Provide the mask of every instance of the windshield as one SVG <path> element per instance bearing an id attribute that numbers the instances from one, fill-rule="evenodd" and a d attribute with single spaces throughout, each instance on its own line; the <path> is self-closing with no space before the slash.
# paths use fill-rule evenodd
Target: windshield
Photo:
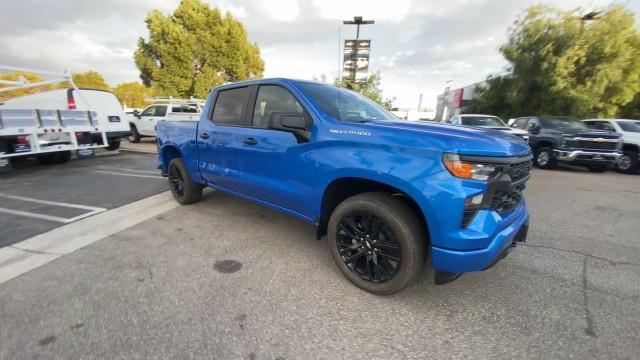
<path id="1" fill-rule="evenodd" d="M 318 107 L 330 116 L 340 121 L 353 122 L 364 122 L 374 120 L 397 120 L 397 117 L 373 101 L 353 91 L 335 86 L 309 82 L 299 82 L 298 84 Z"/>
<path id="2" fill-rule="evenodd" d="M 583 130 L 588 128 L 583 122 L 577 119 L 569 117 L 545 117 L 540 119 L 544 127 L 561 130 Z"/>
<path id="3" fill-rule="evenodd" d="M 462 116 L 461 119 L 463 125 L 474 126 L 479 126 L 506 127 L 506 125 L 500 118 L 493 116 Z"/>
<path id="4" fill-rule="evenodd" d="M 623 131 L 628 132 L 633 132 L 640 133 L 640 122 L 636 121 L 616 121 L 617 123 Z"/>

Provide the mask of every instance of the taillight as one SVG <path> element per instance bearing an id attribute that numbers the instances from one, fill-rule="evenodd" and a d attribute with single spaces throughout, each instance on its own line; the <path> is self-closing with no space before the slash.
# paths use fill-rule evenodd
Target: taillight
<path id="1" fill-rule="evenodd" d="M 67 96 L 68 108 L 70 110 L 75 110 L 76 108 L 75 100 L 74 99 L 71 91 L 69 91 Z"/>
<path id="2" fill-rule="evenodd" d="M 29 143 L 28 142 L 28 136 L 17 136 L 16 141 L 16 143 L 21 145 Z"/>

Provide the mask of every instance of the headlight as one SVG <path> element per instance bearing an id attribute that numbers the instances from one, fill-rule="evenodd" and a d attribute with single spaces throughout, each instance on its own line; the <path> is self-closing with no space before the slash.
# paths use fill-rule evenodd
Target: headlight
<path id="1" fill-rule="evenodd" d="M 464 161 L 461 160 L 459 155 L 457 154 L 446 153 L 443 158 L 444 164 L 451 174 L 459 178 L 485 181 L 493 177 L 498 173 L 500 168 L 496 165 L 476 163 Z"/>

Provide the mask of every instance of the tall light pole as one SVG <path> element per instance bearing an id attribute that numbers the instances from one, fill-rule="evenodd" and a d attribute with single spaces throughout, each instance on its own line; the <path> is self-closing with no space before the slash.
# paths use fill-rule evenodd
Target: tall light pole
<path id="1" fill-rule="evenodd" d="M 373 20 L 363 20 L 363 16 L 354 16 L 353 20 L 347 20 L 343 21 L 343 24 L 348 25 L 356 25 L 357 30 L 356 33 L 355 45 L 354 52 L 357 57 L 358 51 L 359 30 L 361 25 L 366 25 L 373 24 L 376 22 Z M 356 82 L 355 81 L 355 78 L 357 70 L 357 60 L 354 66 L 354 70 L 352 73 L 352 81 Z"/>

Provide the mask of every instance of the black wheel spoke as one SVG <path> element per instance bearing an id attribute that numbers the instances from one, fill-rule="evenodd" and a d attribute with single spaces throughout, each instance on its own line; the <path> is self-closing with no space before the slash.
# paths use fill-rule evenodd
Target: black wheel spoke
<path id="1" fill-rule="evenodd" d="M 355 211 L 344 216 L 338 223 L 336 231 L 336 245 L 338 253 L 346 266 L 355 274 L 362 279 L 369 282 L 380 283 L 391 280 L 399 271 L 402 261 L 402 251 L 401 246 L 393 231 L 383 219 L 367 211 Z"/>
<path id="2" fill-rule="evenodd" d="M 387 254 L 380 252 L 377 254 L 383 257 L 383 258 L 395 261 L 399 263 L 401 260 L 400 258 Z"/>
<path id="3" fill-rule="evenodd" d="M 354 255 L 344 260 L 344 261 L 346 264 L 350 264 L 357 260 L 363 256 L 367 254 L 368 253 L 364 251 L 360 251 Z"/>
<path id="4" fill-rule="evenodd" d="M 356 237 L 356 235 L 354 231 L 352 230 L 353 228 L 350 229 L 346 224 L 342 223 L 340 223 L 339 226 L 349 237 L 354 238 Z"/>

